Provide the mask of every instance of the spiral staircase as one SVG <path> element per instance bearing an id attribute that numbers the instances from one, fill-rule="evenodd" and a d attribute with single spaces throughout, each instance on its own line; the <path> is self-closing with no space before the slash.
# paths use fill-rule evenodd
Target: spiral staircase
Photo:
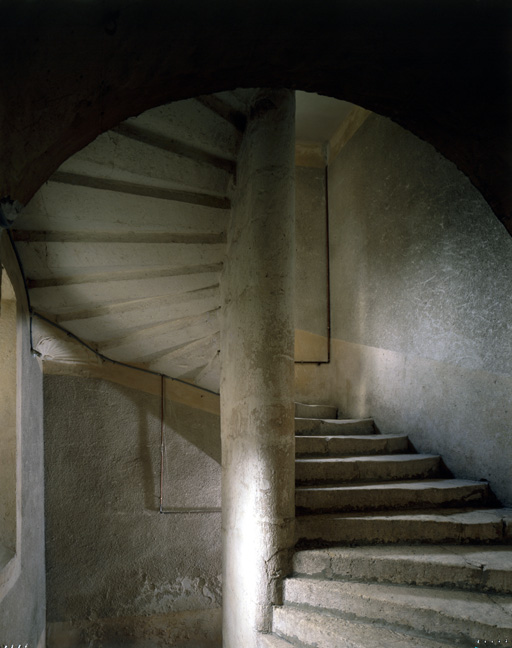
<path id="1" fill-rule="evenodd" d="M 293 575 L 284 581 L 283 605 L 274 607 L 272 635 L 262 635 L 262 648 L 441 648 L 512 644 L 512 510 L 501 508 L 486 483 L 455 479 L 438 456 L 417 454 L 406 435 L 379 434 L 373 419 L 338 419 L 335 408 L 298 405 L 296 413 L 296 531 L 297 549 L 293 561 Z"/>
<path id="2" fill-rule="evenodd" d="M 33 347 L 45 360 L 80 362 L 90 353 L 218 391 L 220 376 L 219 310 L 221 305 L 219 283 L 226 246 L 226 234 L 236 173 L 236 162 L 245 122 L 244 93 L 227 92 L 162 106 L 125 121 L 67 160 L 38 192 L 16 222 L 13 238 L 23 268 L 34 318 Z M 458 480 L 448 473 L 440 457 L 417 455 L 405 435 L 380 435 L 373 420 L 342 420 L 332 408 L 299 406 L 296 419 L 297 545 L 292 576 L 284 582 L 284 604 L 274 608 L 273 634 L 260 636 L 263 647 L 372 648 L 432 648 L 512 644 L 512 512 L 499 507 L 486 483 Z"/>
<path id="3" fill-rule="evenodd" d="M 108 358 L 162 373 L 218 392 L 219 380 L 219 277 L 224 257 L 232 187 L 236 173 L 236 156 L 244 125 L 243 103 L 233 92 L 214 96 L 183 101 L 160 107 L 130 119 L 102 135 L 64 163 L 34 197 L 17 221 L 13 236 L 26 277 L 31 305 L 35 313 L 34 346 L 46 359 L 80 360 L 80 349 L 59 345 L 57 324 Z"/>

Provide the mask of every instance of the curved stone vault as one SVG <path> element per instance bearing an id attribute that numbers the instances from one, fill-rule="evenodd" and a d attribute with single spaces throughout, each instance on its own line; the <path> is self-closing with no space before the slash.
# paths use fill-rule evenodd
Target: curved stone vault
<path id="1" fill-rule="evenodd" d="M 224 0 L 214 3 L 204 0 L 164 3 L 154 0 L 125 4 L 113 0 L 87 3 L 35 2 L 28 13 L 19 2 L 2 8 L 3 24 L 12 25 L 3 35 L 3 55 L 0 66 L 4 88 L 9 88 L 2 101 L 1 131 L 3 150 L 0 171 L 5 220 L 15 217 L 9 206 L 25 205 L 42 183 L 72 154 L 120 122 L 147 109 L 171 101 L 239 87 L 291 87 L 325 94 L 352 102 L 389 117 L 431 143 L 468 175 L 506 226 L 511 229 L 512 191 L 509 180 L 512 168 L 511 127 L 510 3 L 504 0 L 487 3 L 470 1 L 405 3 L 399 0 L 383 3 L 372 0 L 327 0 L 320 6 L 305 1 Z"/>

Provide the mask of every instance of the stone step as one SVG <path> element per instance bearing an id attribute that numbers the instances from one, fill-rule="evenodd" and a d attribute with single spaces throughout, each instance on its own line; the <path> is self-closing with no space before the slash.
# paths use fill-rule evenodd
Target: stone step
<path id="1" fill-rule="evenodd" d="M 284 586 L 284 602 L 288 604 L 318 608 L 343 616 L 352 616 L 376 622 L 384 618 L 388 624 L 444 638 L 452 637 L 472 641 L 482 638 L 495 644 L 508 640 L 512 643 L 512 601 L 510 597 L 473 592 L 450 591 L 445 589 L 349 582 L 307 578 L 292 578 L 286 580 Z"/>
<path id="2" fill-rule="evenodd" d="M 302 647 L 311 646 L 318 648 L 453 648 L 457 644 L 452 641 L 447 642 L 430 638 L 417 636 L 375 623 L 367 623 L 345 619 L 332 615 L 327 615 L 313 611 L 287 605 L 273 608 L 273 631 L 294 644 Z"/>
<path id="3" fill-rule="evenodd" d="M 439 476 L 441 469 L 440 457 L 436 455 L 405 454 L 401 455 L 385 455 L 330 458 L 312 458 L 296 459 L 296 483 L 351 482 L 391 481 L 407 479 L 422 479 Z"/>
<path id="4" fill-rule="evenodd" d="M 376 433 L 373 419 L 329 419 L 303 418 L 297 417 L 295 420 L 295 431 L 296 435 L 319 435 L 323 436 L 328 435 L 370 435 Z"/>
<path id="5" fill-rule="evenodd" d="M 148 145 L 144 142 L 128 136 L 124 126 L 124 132 L 109 131 L 101 134 L 92 142 L 69 158 L 59 168 L 58 175 L 67 174 L 124 182 L 130 185 L 148 185 L 162 189 L 179 190 L 218 196 L 227 196 L 231 174 L 228 170 L 216 167 L 168 149 Z"/>
<path id="6" fill-rule="evenodd" d="M 480 542 L 487 543 L 512 543 L 512 509 L 441 509 L 402 512 L 386 511 L 369 515 L 354 513 L 296 516 L 296 540 L 299 546 L 310 546 L 314 544 L 354 544 L 431 543 L 435 544 Z"/>
<path id="7" fill-rule="evenodd" d="M 295 402 L 295 417 L 301 418 L 318 419 L 337 419 L 337 408 L 332 406 L 324 405 L 314 405 Z"/>
<path id="8" fill-rule="evenodd" d="M 212 271 L 199 272 L 186 275 L 159 276 L 153 277 L 149 276 L 134 277 L 130 275 L 124 278 L 105 275 L 92 274 L 89 279 L 77 271 L 77 275 L 72 274 L 67 277 L 54 277 L 51 281 L 51 285 L 44 287 L 37 287 L 38 281 L 31 280 L 32 287 L 30 293 L 33 306 L 41 311 L 46 309 L 57 314 L 67 309 L 94 308 L 108 307 L 113 301 L 112 295 L 116 294 L 116 301 L 123 301 L 156 298 L 163 294 L 178 297 L 184 294 L 207 289 L 212 286 L 217 285 L 219 279 L 218 272 Z M 76 280 L 80 285 L 80 291 L 70 293 L 68 284 Z"/>
<path id="9" fill-rule="evenodd" d="M 134 125 L 143 130 L 158 134 L 160 138 L 186 143 L 193 147 L 211 154 L 229 158 L 235 161 L 241 139 L 241 135 L 234 126 L 195 99 L 173 102 L 145 112 L 138 116 L 128 119 L 124 124 Z M 209 98 L 215 99 L 214 95 Z"/>
<path id="10" fill-rule="evenodd" d="M 17 242 L 18 248 L 29 277 L 36 279 L 40 276 L 60 277 L 59 276 L 100 274 L 125 276 L 130 273 L 159 272 L 163 267 L 169 275 L 171 271 L 175 274 L 185 274 L 184 269 L 205 266 L 214 266 L 222 263 L 226 248 L 224 243 L 201 244 L 167 243 L 158 247 L 154 243 L 140 242 L 124 242 L 112 244 L 108 242 L 92 242 L 85 240 L 70 245 L 65 242 L 51 241 Z M 42 255 L 46 255 L 49 265 L 41 268 L 37 264 Z"/>
<path id="11" fill-rule="evenodd" d="M 373 434 L 375 435 L 327 436 L 310 436 L 296 435 L 296 456 L 346 456 L 380 454 L 390 454 L 406 452 L 411 449 L 407 435 L 387 435 Z"/>
<path id="12" fill-rule="evenodd" d="M 58 316 L 58 323 L 86 339 L 101 339 L 105 331 L 110 327 L 135 329 L 140 327 L 151 326 L 156 322 L 170 321 L 169 323 L 191 317 L 200 316 L 206 312 L 214 311 L 220 306 L 220 298 L 218 289 L 214 288 L 207 291 L 196 291 L 190 296 L 185 296 L 180 299 L 173 296 L 150 300 L 141 300 L 137 303 L 129 302 L 117 304 L 101 309 L 81 310 L 77 312 L 70 312 Z"/>
<path id="13" fill-rule="evenodd" d="M 505 594 L 512 594 L 512 546 L 449 546 L 423 546 L 388 546 L 336 548 L 300 551 L 295 554 L 293 560 L 294 574 L 307 576 L 410 585 L 458 588 L 456 589 L 487 591 Z"/>
<path id="14" fill-rule="evenodd" d="M 295 645 L 278 636 L 274 634 L 259 634 L 258 637 L 257 644 L 258 648 L 291 648 Z"/>
<path id="15" fill-rule="evenodd" d="M 452 479 L 432 480 L 423 481 L 411 481 L 357 485 L 357 486 L 297 487 L 295 502 L 298 509 L 313 511 L 353 511 L 416 508 L 430 508 L 434 506 L 463 506 L 467 505 L 484 506 L 489 496 L 489 488 L 486 483 Z"/>

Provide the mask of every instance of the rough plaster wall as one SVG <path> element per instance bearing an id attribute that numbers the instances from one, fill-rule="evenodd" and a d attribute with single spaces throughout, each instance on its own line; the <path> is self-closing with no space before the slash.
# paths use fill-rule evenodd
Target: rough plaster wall
<path id="1" fill-rule="evenodd" d="M 15 552 L 16 536 L 16 391 L 17 386 L 16 369 L 16 301 L 2 299 L 0 317 L 0 361 L 1 365 L 0 380 L 0 455 L 1 459 L 0 478 L 0 551 L 5 548 L 10 552 Z M 5 283 L 5 271 L 2 276 L 2 283 Z"/>
<path id="2" fill-rule="evenodd" d="M 24 304 L 24 297 L 21 279 L 17 274 L 12 256 L 7 253 L 4 238 L 1 252 L 2 262 L 7 268 L 16 292 L 18 303 L 18 352 L 21 356 L 19 379 L 20 390 L 18 394 L 19 402 L 18 412 L 21 436 L 18 450 L 21 454 L 18 464 L 17 484 L 19 504 L 17 555 L 18 567 L 12 579 L 4 586 L 0 586 L 0 644 L 28 645 L 32 648 L 38 646 L 45 629 L 45 588 L 43 470 L 42 377 L 38 361 L 30 354 L 29 323 Z"/>
<path id="3" fill-rule="evenodd" d="M 345 415 L 374 415 L 382 432 L 407 432 L 419 450 L 440 452 L 456 476 L 489 479 L 494 492 L 507 504 L 512 504 L 512 483 L 509 478 L 512 461 L 512 239 L 468 180 L 433 148 L 386 119 L 372 115 L 347 145 L 331 167 L 329 179 L 332 325 L 333 331 L 331 366 L 297 369 L 298 396 L 335 401 Z"/>
<path id="4" fill-rule="evenodd" d="M 220 635 L 221 573 L 220 536 L 220 432 L 218 416 L 166 401 L 165 430 L 164 510 L 174 510 L 173 514 L 159 515 L 160 449 L 160 398 L 102 380 L 62 376 L 44 376 L 48 607 L 48 622 L 52 624 L 53 645 L 59 645 L 56 628 L 65 621 L 82 632 L 80 640 L 92 641 L 120 637 L 124 640 L 150 639 L 168 645 L 217 646 Z"/>
<path id="5" fill-rule="evenodd" d="M 295 327 L 298 331 L 296 338 L 295 361 L 326 361 L 328 356 L 327 339 L 328 322 L 327 301 L 327 272 L 326 251 L 327 239 L 325 181 L 325 169 L 301 167 L 295 168 L 296 194 L 295 227 L 296 257 L 295 318 Z M 315 336 L 304 336 L 303 331 Z M 310 344 L 304 344 L 307 338 Z"/>

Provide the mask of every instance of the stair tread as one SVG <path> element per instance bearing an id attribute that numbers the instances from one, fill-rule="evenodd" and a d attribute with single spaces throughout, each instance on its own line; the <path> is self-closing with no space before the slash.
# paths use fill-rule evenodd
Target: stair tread
<path id="1" fill-rule="evenodd" d="M 295 417 L 295 420 L 300 422 L 305 421 L 313 422 L 318 424 L 325 423 L 337 425 L 341 426 L 355 423 L 359 423 L 374 422 L 374 418 L 365 418 L 343 419 L 335 419 L 307 417 Z"/>
<path id="2" fill-rule="evenodd" d="M 433 588 L 390 584 L 335 581 L 318 578 L 308 578 L 294 577 L 285 581 L 284 594 L 285 605 L 290 604 L 320 611 L 324 610 L 343 617 L 354 615 L 365 620 L 378 621 L 384 617 L 389 623 L 423 632 L 432 632 L 444 635 L 455 635 L 482 636 L 495 642 L 512 634 L 512 600 L 511 596 Z"/>
<path id="3" fill-rule="evenodd" d="M 393 462 L 420 461 L 430 459 L 440 459 L 440 455 L 428 454 L 418 454 L 398 454 L 376 455 L 361 455 L 346 457 L 312 457 L 296 458 L 296 463 L 344 463 L 367 462 L 381 463 L 386 462 Z"/>
<path id="4" fill-rule="evenodd" d="M 295 417 L 295 431 L 296 435 L 324 435 L 326 434 L 343 436 L 348 434 L 373 435 L 377 433 L 375 427 L 373 418 L 341 419 L 313 418 L 299 417 Z"/>
<path id="5" fill-rule="evenodd" d="M 296 552 L 293 559 L 293 568 L 296 575 L 320 576 L 326 574 L 331 578 L 349 580 L 387 582 L 428 586 L 445 586 L 468 590 L 488 590 L 507 593 L 512 593 L 512 545 L 440 545 L 435 545 L 351 547 L 350 549 L 335 547 L 327 549 L 313 549 Z"/>
<path id="6" fill-rule="evenodd" d="M 409 435 L 405 434 L 385 434 L 377 433 L 373 435 L 357 435 L 353 434 L 349 435 L 344 435 L 340 437 L 336 435 L 329 434 L 323 435 L 305 435 L 307 434 L 300 435 L 300 439 L 331 439 L 354 440 L 361 440 L 367 442 L 369 442 L 381 439 L 407 439 Z"/>
<path id="7" fill-rule="evenodd" d="M 394 454 L 390 455 L 365 455 L 334 457 L 330 456 L 295 458 L 295 476 L 297 484 L 337 484 L 351 482 L 367 483 L 372 482 L 411 480 L 416 480 L 442 476 L 442 464 L 439 456 L 435 455 L 405 454 Z"/>
<path id="8" fill-rule="evenodd" d="M 260 634 L 258 637 L 258 648 L 293 648 L 294 644 L 293 644 L 282 638 L 274 634 Z"/>
<path id="9" fill-rule="evenodd" d="M 370 434 L 360 435 L 348 434 L 322 435 L 296 434 L 295 439 L 296 458 L 315 457 L 342 457 L 393 454 L 412 453 L 409 440 L 407 435 L 390 435 Z"/>
<path id="10" fill-rule="evenodd" d="M 320 405 L 314 405 L 296 402 L 295 405 L 295 417 L 300 418 L 331 419 L 337 419 L 337 408 L 332 406 Z"/>
<path id="11" fill-rule="evenodd" d="M 469 486 L 487 488 L 487 482 L 483 482 L 467 480 L 449 479 L 433 479 L 424 480 L 409 480 L 389 482 L 376 482 L 351 484 L 353 483 L 326 485 L 318 485 L 296 486 L 296 491 L 306 492 L 309 491 L 345 491 L 376 490 L 391 490 L 395 489 L 406 490 L 451 489 L 449 488 L 463 488 Z"/>
<path id="12" fill-rule="evenodd" d="M 459 564 L 465 566 L 475 566 L 482 569 L 491 568 L 500 569 L 505 568 L 512 572 L 512 545 L 498 545 L 477 547 L 473 546 L 457 546 L 440 544 L 435 546 L 427 545 L 413 545 L 364 547 L 319 549 L 300 551 L 295 554 L 294 561 L 305 556 L 315 556 L 323 559 L 331 564 L 333 560 L 361 558 L 400 561 L 406 560 L 425 563 Z"/>
<path id="13" fill-rule="evenodd" d="M 512 509 L 493 509 L 472 507 L 466 508 L 408 509 L 346 512 L 296 515 L 296 540 L 301 545 L 323 543 L 342 545 L 353 544 L 362 545 L 377 544 L 422 543 L 444 544 L 451 543 L 500 543 L 512 541 Z"/>
<path id="14" fill-rule="evenodd" d="M 453 509 L 448 507 L 447 509 L 417 510 L 413 510 L 405 512 L 387 511 L 382 511 L 367 513 L 363 512 L 347 513 L 338 513 L 298 516 L 298 519 L 310 518 L 329 520 L 354 518 L 363 519 L 380 519 L 413 520 L 424 519 L 426 522 L 431 521 L 451 521 L 470 524 L 477 523 L 501 521 L 505 521 L 512 525 L 512 509 L 498 508 L 493 509 L 487 508 L 473 508 L 469 510 L 460 508 Z"/>
<path id="15" fill-rule="evenodd" d="M 308 511 L 317 514 L 321 512 L 352 511 L 371 512 L 385 509 L 390 510 L 429 509 L 433 507 L 480 506 L 486 504 L 489 496 L 488 483 L 448 479 L 427 479 L 425 480 L 410 480 L 383 482 L 379 481 L 360 483 L 346 482 L 333 484 L 327 483 L 296 487 L 295 498 L 297 510 Z"/>
<path id="16" fill-rule="evenodd" d="M 291 606 L 274 607 L 274 632 L 285 636 L 291 643 L 295 640 L 302 642 L 298 645 L 313 645 L 317 648 L 452 648 L 454 643 L 422 636 L 415 636 L 380 624 L 349 620 Z"/>
<path id="17" fill-rule="evenodd" d="M 467 617 L 483 623 L 500 623 L 504 627 L 512 629 L 512 597 L 504 595 L 495 594 L 491 595 L 484 592 L 469 592 L 436 587 L 427 587 L 391 584 L 373 583 L 363 583 L 351 581 L 329 580 L 318 578 L 306 578 L 298 576 L 290 578 L 285 580 L 285 602 L 286 600 L 286 586 L 292 582 L 303 585 L 305 590 L 310 591 L 316 588 L 324 590 L 328 589 L 336 593 L 335 598 L 347 597 L 364 599 L 391 600 L 412 607 L 418 606 L 434 610 L 439 613 L 447 612 L 447 603 L 453 605 L 453 614 L 464 615 L 468 607 Z M 313 605 L 311 597 L 306 594 L 303 601 L 294 598 L 293 603 Z"/>

